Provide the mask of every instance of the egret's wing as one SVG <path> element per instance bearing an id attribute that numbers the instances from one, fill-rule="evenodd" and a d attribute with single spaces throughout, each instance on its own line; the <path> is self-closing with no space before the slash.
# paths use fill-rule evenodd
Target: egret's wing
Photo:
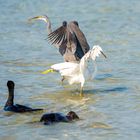
<path id="1" fill-rule="evenodd" d="M 58 71 L 60 70 L 72 68 L 77 66 L 79 64 L 70 62 L 63 62 L 65 63 L 60 63 L 52 65 L 51 68 Z"/>
<path id="2" fill-rule="evenodd" d="M 77 72 L 75 71 L 80 69 L 77 69 L 79 65 L 80 64 L 68 62 L 63 62 L 65 63 L 60 63 L 52 65 L 51 68 L 57 71 L 62 75 L 60 76 L 65 76 L 69 77 L 73 75 L 74 72 Z"/>
<path id="3" fill-rule="evenodd" d="M 75 38 L 77 43 L 76 53 L 81 59 L 81 55 L 82 56 L 89 51 L 90 48 L 88 44 L 85 36 L 78 26 L 75 24 L 73 23 L 75 22 L 71 22 L 67 25 L 69 26 L 69 30 L 74 34 L 75 34 Z"/>
<path id="4" fill-rule="evenodd" d="M 63 62 L 65 63 L 60 63 L 52 65 L 51 68 L 46 70 L 41 73 L 44 74 L 48 74 L 48 73 L 57 71 L 58 72 L 63 76 L 62 72 L 63 73 L 64 72 L 68 73 L 66 72 L 70 73 L 68 72 L 72 71 L 77 68 L 79 64 L 70 62 Z"/>

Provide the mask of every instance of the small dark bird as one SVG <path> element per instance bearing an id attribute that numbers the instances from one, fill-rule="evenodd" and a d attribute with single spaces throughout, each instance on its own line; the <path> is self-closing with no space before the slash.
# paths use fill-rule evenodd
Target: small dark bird
<path id="1" fill-rule="evenodd" d="M 66 115 L 64 115 L 60 113 L 47 113 L 45 114 L 41 117 L 40 122 L 44 122 L 44 125 L 48 125 L 56 122 L 70 122 L 74 120 L 78 120 L 79 118 L 77 114 L 75 112 L 71 111 Z"/>
<path id="2" fill-rule="evenodd" d="M 6 104 L 5 103 L 4 110 L 6 111 L 10 111 L 20 113 L 28 112 L 39 111 L 44 110 L 42 109 L 33 109 L 29 107 L 23 105 L 17 104 L 14 105 L 14 87 L 15 85 L 13 81 L 8 81 L 7 84 L 8 89 L 9 93 L 9 94 Z"/>

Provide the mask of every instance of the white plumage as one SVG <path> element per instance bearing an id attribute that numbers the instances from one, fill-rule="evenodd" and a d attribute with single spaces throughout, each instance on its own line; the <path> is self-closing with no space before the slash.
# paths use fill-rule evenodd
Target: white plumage
<path id="1" fill-rule="evenodd" d="M 64 79 L 68 80 L 69 84 L 72 84 L 77 83 L 81 84 L 81 93 L 86 79 L 89 77 L 90 78 L 94 76 L 96 71 L 96 65 L 95 61 L 97 56 L 98 58 L 101 53 L 106 57 L 102 50 L 102 48 L 98 45 L 94 45 L 92 49 L 87 52 L 82 58 L 79 63 L 69 62 L 60 63 L 52 65 L 51 68 L 54 72 L 55 71 L 59 72 Z M 87 63 L 89 59 L 93 60 L 95 69 L 92 73 L 90 68 L 89 70 L 88 68 L 88 63 Z"/>

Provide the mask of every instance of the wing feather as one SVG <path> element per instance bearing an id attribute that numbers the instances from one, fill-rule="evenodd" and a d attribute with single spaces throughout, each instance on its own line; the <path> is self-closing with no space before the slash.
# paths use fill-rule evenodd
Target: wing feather
<path id="1" fill-rule="evenodd" d="M 66 40 L 66 38 L 64 37 L 66 33 L 66 27 L 64 26 L 62 26 L 60 27 L 54 31 L 49 34 L 48 36 L 48 40 L 53 44 L 59 44 L 61 42 L 62 45 Z"/>
<path id="2" fill-rule="evenodd" d="M 69 27 L 71 32 L 75 34 L 76 38 L 76 39 L 79 43 L 80 44 L 76 47 L 81 47 L 82 50 L 84 54 L 88 52 L 90 48 L 88 44 L 85 36 L 78 26 L 75 24 L 74 25 L 74 21 L 73 21 L 69 23 Z"/>

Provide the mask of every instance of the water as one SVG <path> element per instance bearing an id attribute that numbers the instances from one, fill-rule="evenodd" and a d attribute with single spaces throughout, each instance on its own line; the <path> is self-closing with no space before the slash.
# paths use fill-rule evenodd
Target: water
<path id="1" fill-rule="evenodd" d="M 140 132 L 139 126 L 140 110 L 140 97 L 139 93 L 140 89 L 139 85 L 140 81 L 140 75 L 139 71 L 140 67 L 140 51 L 139 47 L 140 29 L 140 22 L 139 18 L 140 12 L 140 0 L 129 1 L 131 0 L 102 0 L 98 1 L 94 0 L 87 0 L 68 1 L 62 0 L 58 1 L 52 0 L 42 0 L 38 1 L 32 0 L 6 0 L 0 0 L 0 82 L 0 140 L 9 140 L 21 140 L 30 139 L 38 140 L 42 139 L 55 140 L 61 140 L 65 139 L 70 140 L 83 140 L 87 139 L 106 140 L 127 140 L 129 139 L 134 140 L 138 139 Z M 80 27 L 85 34 L 91 47 L 95 44 L 100 45 L 103 49 L 108 58 L 106 60 L 102 57 L 97 60 L 98 68 L 97 76 L 93 82 L 87 82 L 84 88 L 85 97 L 83 98 L 79 97 L 77 87 L 67 86 L 62 86 L 60 80 L 60 76 L 57 74 L 42 75 L 40 72 L 47 69 L 52 64 L 64 61 L 57 51 L 58 50 L 53 47 L 45 40 L 46 36 L 46 26 L 42 21 L 31 24 L 27 23 L 27 19 L 37 15 L 43 15 L 47 14 L 51 20 L 53 29 L 61 25 L 63 20 L 75 20 L 79 21 Z M 40 112 L 32 114 L 17 114 L 7 113 L 3 111 L 3 107 L 6 101 L 7 95 L 7 89 L 6 84 L 7 80 L 12 80 L 16 83 L 15 96 L 15 102 L 35 107 L 41 107 L 45 109 L 44 112 Z M 71 110 L 76 112 L 82 120 L 69 124 L 61 123 L 50 126 L 45 126 L 39 123 L 32 123 L 30 122 L 38 121 L 43 113 L 48 112 L 61 112 L 65 114 Z"/>

